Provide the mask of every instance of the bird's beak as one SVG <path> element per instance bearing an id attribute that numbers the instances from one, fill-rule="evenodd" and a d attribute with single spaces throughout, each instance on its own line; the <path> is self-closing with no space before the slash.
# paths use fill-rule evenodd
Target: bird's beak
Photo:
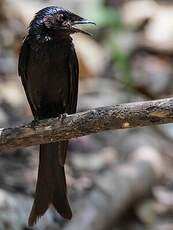
<path id="1" fill-rule="evenodd" d="M 82 19 L 80 20 L 73 21 L 73 25 L 80 24 L 91 24 L 95 25 L 97 24 L 92 21 L 86 19 Z"/>
<path id="2" fill-rule="evenodd" d="M 82 18 L 78 19 L 80 20 L 74 20 L 71 24 L 72 26 L 80 24 L 91 24 L 95 25 L 97 24 L 92 21 Z M 78 28 L 74 27 L 72 27 L 74 32 L 79 32 L 83 33 L 87 35 L 91 35 L 90 36 L 92 35 L 88 32 Z"/>

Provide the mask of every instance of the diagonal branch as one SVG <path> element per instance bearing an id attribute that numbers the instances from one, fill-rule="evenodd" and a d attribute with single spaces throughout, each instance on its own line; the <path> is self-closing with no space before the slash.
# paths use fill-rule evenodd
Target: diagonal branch
<path id="1" fill-rule="evenodd" d="M 12 150 L 34 145 L 46 143 L 66 140 L 106 130 L 112 130 L 117 129 L 130 128 L 140 126 L 148 126 L 161 124 L 165 124 L 173 122 L 173 98 L 172 98 L 158 100 L 139 102 L 123 104 L 112 106 L 103 107 L 92 109 L 88 111 L 67 116 L 67 117 L 63 119 L 55 118 L 39 121 L 39 125 L 35 126 L 35 128 L 31 128 L 31 124 L 22 125 L 18 127 L 5 129 L 0 129 L 0 151 L 5 151 Z"/>

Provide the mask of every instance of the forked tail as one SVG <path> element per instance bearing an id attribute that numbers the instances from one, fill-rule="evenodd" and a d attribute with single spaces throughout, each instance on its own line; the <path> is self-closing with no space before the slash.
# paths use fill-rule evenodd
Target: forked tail
<path id="1" fill-rule="evenodd" d="M 65 174 L 63 165 L 65 160 L 66 153 L 68 142 L 64 140 L 64 142 L 53 143 L 40 145 L 39 167 L 38 172 L 38 176 L 35 195 L 35 199 L 32 208 L 29 218 L 28 222 L 29 226 L 33 226 L 41 216 L 43 216 L 46 211 L 49 207 L 52 204 L 60 215 L 67 219 L 71 219 L 72 215 L 71 209 L 67 198 L 67 194 Z"/>

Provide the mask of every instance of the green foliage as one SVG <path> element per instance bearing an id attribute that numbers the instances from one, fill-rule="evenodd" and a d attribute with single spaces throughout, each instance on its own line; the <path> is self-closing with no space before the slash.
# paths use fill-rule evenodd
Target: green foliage
<path id="1" fill-rule="evenodd" d="M 100 4 L 96 5 L 91 6 L 93 7 L 86 8 L 83 14 L 86 18 L 90 18 L 89 19 L 94 21 L 97 25 L 97 27 L 108 27 L 112 28 L 117 29 L 122 27 L 121 16 L 118 10 L 111 8 L 107 8 Z"/>
<path id="2" fill-rule="evenodd" d="M 135 93 L 135 87 L 128 58 L 128 53 L 123 49 L 119 46 L 116 40 L 115 36 L 114 39 L 110 39 L 110 35 L 111 33 L 119 30 L 123 30 L 123 25 L 120 12 L 115 8 L 105 7 L 103 4 L 99 3 L 100 4 L 93 5 L 85 9 L 83 13 L 84 17 L 94 21 L 95 22 L 97 26 L 96 28 L 103 28 L 107 29 L 107 32 L 103 35 L 105 43 L 107 43 L 105 45 L 109 47 L 111 51 L 111 53 L 112 59 L 119 68 L 121 72 L 121 76 L 122 76 L 126 91 L 130 99 Z"/>
<path id="3" fill-rule="evenodd" d="M 122 49 L 117 46 L 114 41 L 109 40 L 109 44 L 111 51 L 112 58 L 114 62 L 118 65 L 122 74 L 123 79 L 125 86 L 126 89 L 129 96 L 130 97 L 134 95 L 135 93 L 135 86 L 133 80 L 131 69 L 131 67 L 129 63 L 128 54 L 127 52 L 126 52 Z"/>

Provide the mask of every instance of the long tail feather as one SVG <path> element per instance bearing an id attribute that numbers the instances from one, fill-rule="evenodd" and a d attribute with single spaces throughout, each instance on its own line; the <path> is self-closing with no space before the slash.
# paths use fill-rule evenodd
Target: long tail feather
<path id="1" fill-rule="evenodd" d="M 41 216 L 43 216 L 50 204 L 53 204 L 58 213 L 64 217 L 64 218 L 71 219 L 72 215 L 71 209 L 68 202 L 67 195 L 66 182 L 64 168 L 62 164 L 65 160 L 66 153 L 68 141 L 64 142 L 55 143 L 40 145 L 40 156 L 39 163 L 38 178 L 36 188 L 35 198 L 29 218 L 28 222 L 29 226 L 33 226 Z"/>

